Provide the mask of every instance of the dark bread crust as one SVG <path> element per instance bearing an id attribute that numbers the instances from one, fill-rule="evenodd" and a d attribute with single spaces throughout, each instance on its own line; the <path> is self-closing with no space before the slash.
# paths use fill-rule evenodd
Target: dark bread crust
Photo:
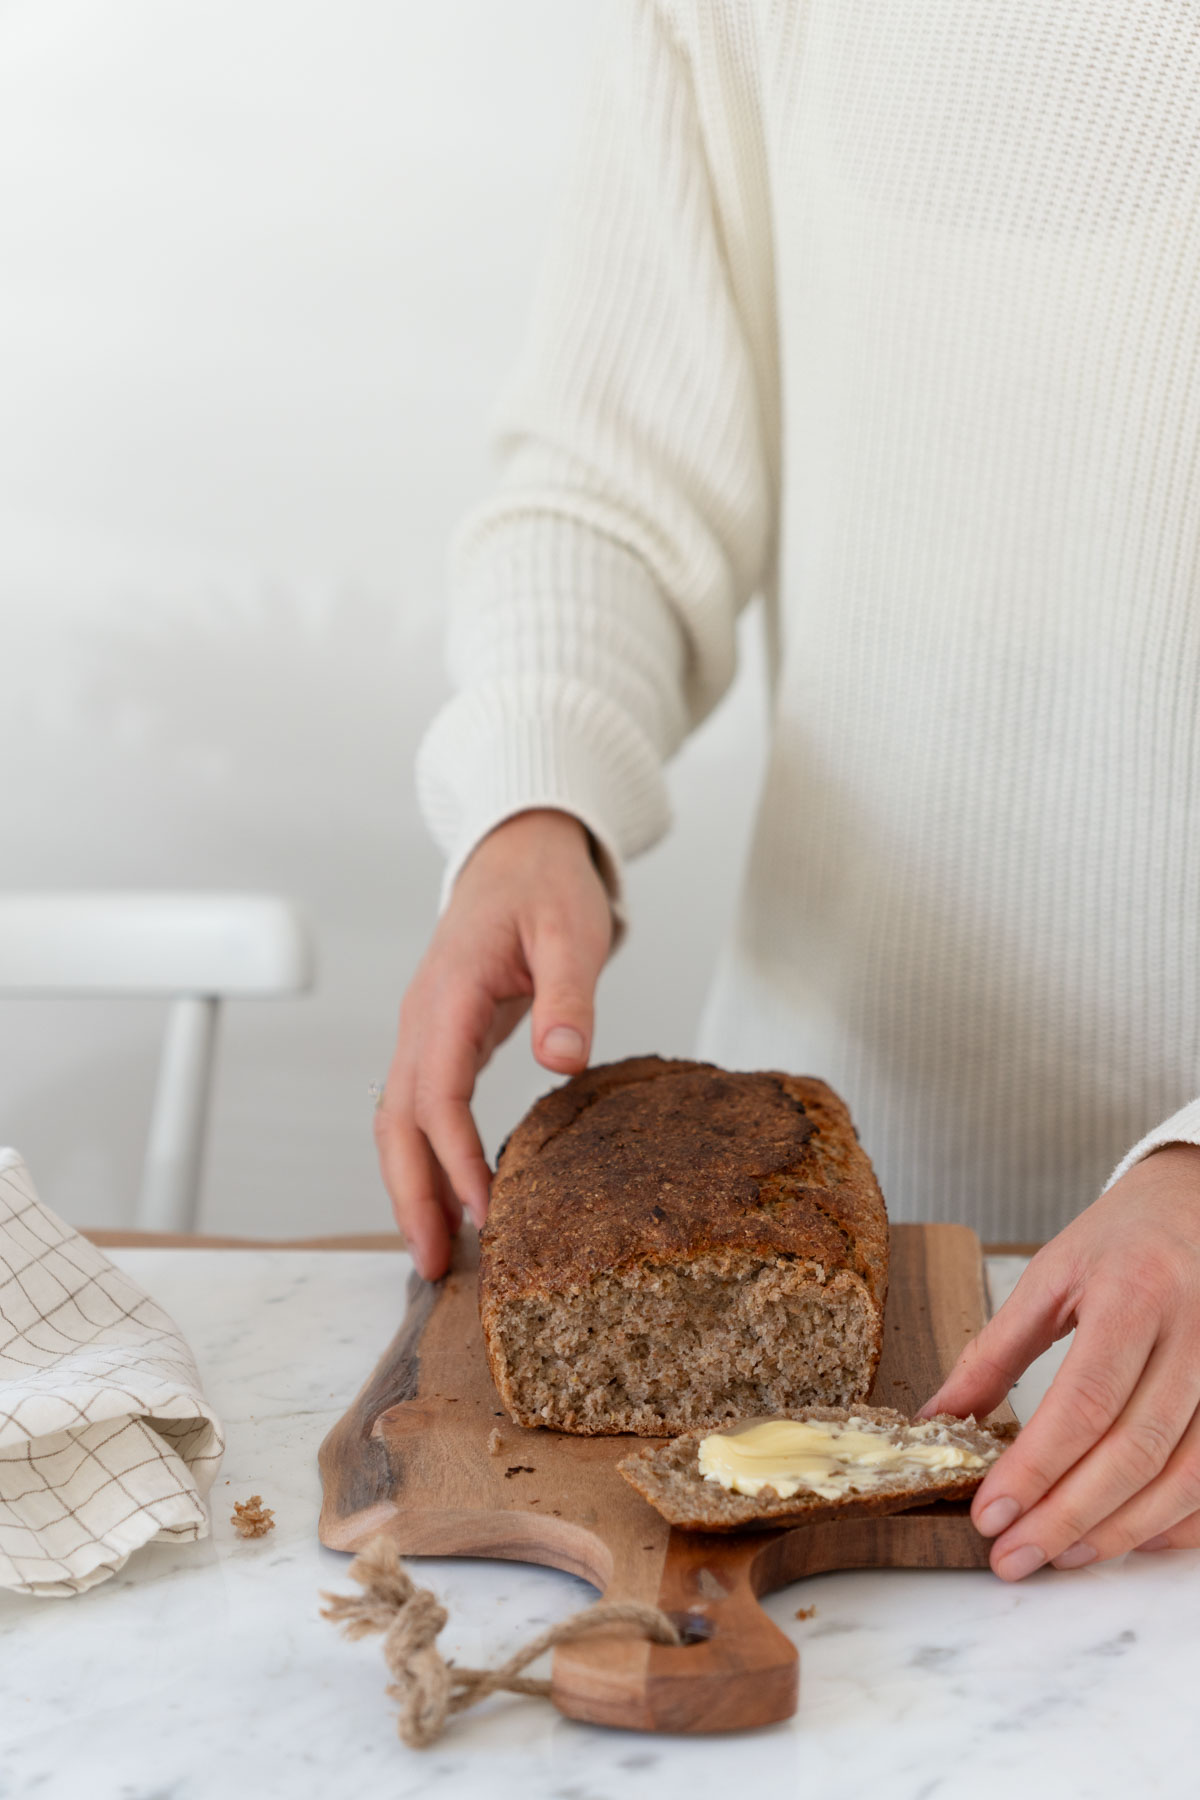
<path id="1" fill-rule="evenodd" d="M 651 1056 L 594 1067 L 539 1099 L 509 1137 L 499 1157 L 487 1223 L 482 1234 L 481 1295 L 485 1303 L 518 1294 L 561 1293 L 631 1263 L 686 1261 L 710 1250 L 746 1249 L 760 1256 L 784 1255 L 858 1273 L 881 1312 L 887 1291 L 887 1221 L 882 1195 L 844 1104 L 823 1081 L 775 1072 L 726 1072 L 713 1065 Z"/>
<path id="2" fill-rule="evenodd" d="M 970 1499 L 980 1486 L 988 1469 L 929 1471 L 902 1488 L 870 1494 L 851 1493 L 836 1500 L 802 1492 L 784 1500 L 774 1494 L 752 1497 L 731 1492 L 704 1479 L 698 1468 L 698 1446 L 708 1432 L 699 1429 L 681 1435 L 669 1443 L 638 1450 L 617 1464 L 619 1474 L 678 1529 L 714 1532 L 766 1529 L 783 1525 L 889 1515 L 929 1504 Z M 1007 1446 L 1018 1434 L 1016 1424 L 979 1424 L 939 1413 L 933 1422 L 953 1428 L 957 1439 L 977 1451 Z M 804 1419 L 845 1421 L 851 1416 L 887 1426 L 901 1427 L 912 1422 L 893 1409 L 856 1406 L 851 1409 L 813 1406 L 795 1415 Z"/>
<path id="3" fill-rule="evenodd" d="M 715 1065 L 649 1056 L 594 1067 L 538 1100 L 502 1147 L 481 1242 L 480 1313 L 492 1375 L 514 1418 L 522 1415 L 493 1327 L 507 1305 L 582 1292 L 598 1277 L 651 1266 L 677 1267 L 717 1251 L 752 1265 L 782 1259 L 812 1268 L 814 1281 L 861 1287 L 875 1325 L 871 1373 L 879 1358 L 887 1280 L 887 1221 L 883 1197 L 845 1105 L 822 1080 L 777 1072 L 726 1072 Z"/>

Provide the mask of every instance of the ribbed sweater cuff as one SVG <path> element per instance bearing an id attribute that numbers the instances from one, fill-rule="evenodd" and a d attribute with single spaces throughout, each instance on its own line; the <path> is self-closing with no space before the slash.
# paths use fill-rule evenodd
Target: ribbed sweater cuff
<path id="1" fill-rule="evenodd" d="M 576 680 L 544 676 L 505 677 L 460 691 L 437 715 L 423 739 L 417 758 L 417 795 L 426 822 L 448 857 L 440 901 L 444 909 L 463 864 L 484 836 L 509 817 L 532 808 L 556 808 L 577 817 L 595 839 L 619 932 L 623 930 L 624 861 L 656 841 L 669 826 L 669 804 L 659 756 L 632 719 L 606 696 Z"/>
<path id="2" fill-rule="evenodd" d="M 1117 1166 L 1102 1190 L 1106 1192 L 1131 1168 L 1151 1152 L 1174 1142 L 1183 1142 L 1200 1146 L 1200 1098 L 1191 1101 L 1149 1132 L 1131 1149 Z"/>

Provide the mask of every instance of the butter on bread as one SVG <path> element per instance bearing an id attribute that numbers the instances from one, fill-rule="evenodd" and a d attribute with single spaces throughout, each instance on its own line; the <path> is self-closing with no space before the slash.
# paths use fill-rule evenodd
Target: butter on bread
<path id="1" fill-rule="evenodd" d="M 1017 1426 L 980 1424 L 943 1414 L 928 1421 L 912 1422 L 893 1409 L 858 1406 L 851 1408 L 811 1407 L 788 1416 L 795 1423 L 833 1427 L 793 1444 L 791 1459 L 764 1437 L 761 1455 L 736 1456 L 736 1434 L 690 1431 L 667 1444 L 636 1451 L 616 1465 L 623 1478 L 677 1528 L 724 1532 L 841 1517 L 884 1515 L 947 1500 L 966 1500 L 977 1490 L 989 1468 L 1016 1434 Z M 734 1446 L 734 1456 L 701 1451 L 716 1438 Z M 737 1492 L 739 1475 L 743 1485 L 757 1492 Z M 839 1437 L 846 1455 L 836 1453 Z M 774 1475 L 778 1487 L 762 1479 Z"/>

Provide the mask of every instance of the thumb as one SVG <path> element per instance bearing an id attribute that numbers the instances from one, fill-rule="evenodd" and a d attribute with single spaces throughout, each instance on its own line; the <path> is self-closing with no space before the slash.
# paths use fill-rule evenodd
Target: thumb
<path id="1" fill-rule="evenodd" d="M 922 1407 L 918 1416 L 924 1419 L 942 1411 L 962 1418 L 970 1414 L 983 1418 L 1002 1401 L 1030 1363 L 1061 1336 L 1062 1293 L 1035 1262 L 1025 1272 L 1011 1296 L 980 1332 L 968 1343 L 937 1393 Z"/>
<path id="2" fill-rule="evenodd" d="M 594 991 L 608 948 L 586 927 L 556 921 L 542 923 L 535 931 L 527 955 L 534 986 L 531 1031 L 533 1052 L 539 1064 L 557 1073 L 575 1073 L 586 1067 L 590 1055 L 594 1023 Z"/>

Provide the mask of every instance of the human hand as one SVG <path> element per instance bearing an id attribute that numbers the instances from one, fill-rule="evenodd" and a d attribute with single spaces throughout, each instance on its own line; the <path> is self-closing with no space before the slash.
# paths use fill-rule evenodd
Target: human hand
<path id="1" fill-rule="evenodd" d="M 612 944 L 612 916 L 607 892 L 592 859 L 586 831 L 574 817 L 558 811 L 530 810 L 505 821 L 480 843 L 466 862 L 402 1003 L 395 1053 L 375 1115 L 375 1137 L 381 1170 L 395 1216 L 423 1276 L 433 1280 L 445 1272 L 464 1206 L 480 1226 L 487 1214 L 490 1174 L 470 1109 L 476 1076 L 532 1005 L 532 1043 L 536 1060 L 554 1073 L 571 1074 L 586 1068 L 592 1040 L 594 987 Z"/>
<path id="2" fill-rule="evenodd" d="M 1070 1569 L 1130 1550 L 1200 1546 L 1200 1147 L 1173 1143 L 1143 1158 L 1034 1257 L 1008 1301 L 968 1346 L 943 1386 L 921 1411 L 983 1416 L 997 1405 L 1032 1360 L 1074 1328 L 1074 1343 L 1034 1416 L 988 1473 L 970 1509 L 977 1530 L 995 1540 L 989 1560 L 997 1575 L 1015 1581 L 1047 1562 Z"/>

